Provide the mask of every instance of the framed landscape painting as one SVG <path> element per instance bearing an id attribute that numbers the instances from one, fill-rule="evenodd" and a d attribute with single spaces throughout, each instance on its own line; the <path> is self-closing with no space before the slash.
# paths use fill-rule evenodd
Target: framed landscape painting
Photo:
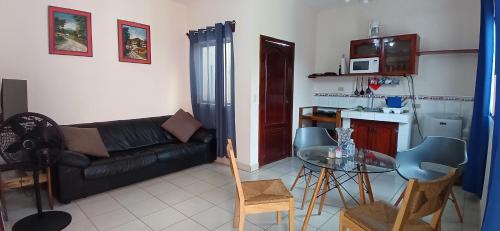
<path id="1" fill-rule="evenodd" d="M 64 8 L 49 6 L 49 53 L 52 54 L 68 55 L 83 56 L 87 56 L 91 57 L 93 55 L 92 50 L 92 46 L 91 13 Z"/>
<path id="2" fill-rule="evenodd" d="M 150 30 L 150 26 L 146 25 L 122 20 L 118 20 L 118 31 L 119 61 L 124 62 L 129 62 L 147 64 L 151 64 L 151 47 Z"/>

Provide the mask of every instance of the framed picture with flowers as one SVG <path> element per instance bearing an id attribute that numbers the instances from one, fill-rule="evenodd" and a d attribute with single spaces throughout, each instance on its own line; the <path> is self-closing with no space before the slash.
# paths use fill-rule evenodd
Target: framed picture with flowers
<path id="1" fill-rule="evenodd" d="M 127 62 L 147 64 L 151 64 L 151 49 L 150 26 L 148 25 L 133 22 L 122 20 L 118 20 L 118 31 L 119 61 L 123 62 Z"/>

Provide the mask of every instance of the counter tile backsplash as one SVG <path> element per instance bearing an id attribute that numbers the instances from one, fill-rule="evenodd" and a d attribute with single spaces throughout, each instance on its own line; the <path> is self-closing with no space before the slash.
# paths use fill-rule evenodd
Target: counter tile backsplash
<path id="1" fill-rule="evenodd" d="M 384 99 L 390 96 L 399 96 L 403 98 L 410 98 L 410 95 L 390 95 L 376 94 L 372 96 L 366 95 L 360 96 L 352 94 L 334 93 L 315 93 L 314 96 L 321 97 L 335 97 L 356 98 L 368 98 L 372 97 L 377 98 L 384 98 Z M 427 100 L 449 101 L 469 101 L 473 102 L 474 101 L 474 97 L 470 96 L 436 96 L 420 95 L 416 95 L 415 97 L 416 99 Z"/>

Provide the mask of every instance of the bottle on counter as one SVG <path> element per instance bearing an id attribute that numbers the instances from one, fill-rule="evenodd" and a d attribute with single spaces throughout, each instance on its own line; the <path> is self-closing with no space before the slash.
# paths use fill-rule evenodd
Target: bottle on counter
<path id="1" fill-rule="evenodd" d="M 347 74 L 347 61 L 344 53 L 341 58 L 340 69 L 340 71 L 338 71 L 342 74 L 340 75 L 343 75 Z"/>

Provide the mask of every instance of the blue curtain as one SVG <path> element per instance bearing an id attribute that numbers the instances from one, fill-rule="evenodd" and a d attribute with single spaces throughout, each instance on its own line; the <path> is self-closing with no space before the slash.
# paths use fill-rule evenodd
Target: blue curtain
<path id="1" fill-rule="evenodd" d="M 496 94 L 496 102 L 494 122 L 493 141 L 490 172 L 488 192 L 487 202 L 483 219 L 482 230 L 498 230 L 500 226 L 500 198 L 497 196 L 500 195 L 500 145 L 498 141 L 500 140 L 500 105 L 497 103 L 500 102 L 500 94 Z M 500 52 L 495 52 L 495 72 L 497 75 L 496 86 L 500 86 L 500 82 L 498 76 L 498 67 L 500 67 Z M 495 12 L 500 12 L 500 0 L 495 0 Z M 500 44 L 500 36 L 496 33 L 496 44 Z M 495 21 L 498 26 L 500 22 L 500 17 L 495 16 Z"/>
<path id="2" fill-rule="evenodd" d="M 234 62 L 232 22 L 225 22 L 224 24 L 219 23 L 212 27 L 189 32 L 190 46 L 190 75 L 191 97 L 192 106 L 194 117 L 200 121 L 207 128 L 216 129 L 217 149 L 218 156 L 222 157 L 226 156 L 226 139 L 231 138 L 236 145 L 235 125 L 234 84 Z"/>
<path id="3" fill-rule="evenodd" d="M 494 7 L 493 0 L 481 0 L 481 21 L 480 38 L 478 62 L 473 113 L 470 136 L 468 144 L 468 162 L 465 168 L 464 174 L 463 189 L 473 193 L 480 197 L 482 193 L 489 138 L 489 125 L 491 90 L 492 69 L 493 65 L 494 45 Z"/>

